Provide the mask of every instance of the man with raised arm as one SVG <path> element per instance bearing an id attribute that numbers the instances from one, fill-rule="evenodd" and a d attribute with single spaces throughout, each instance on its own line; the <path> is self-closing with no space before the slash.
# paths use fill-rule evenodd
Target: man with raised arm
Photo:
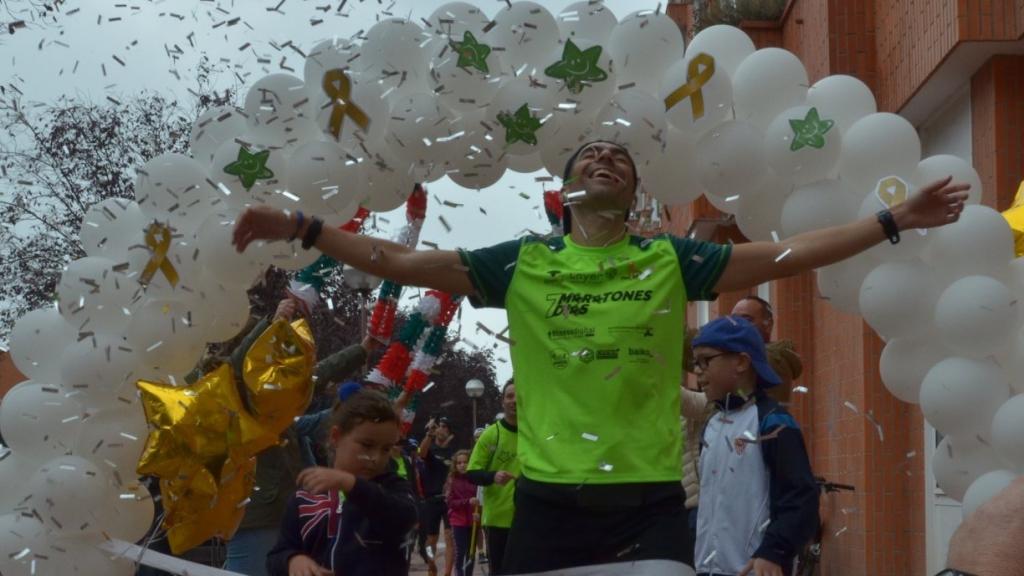
<path id="1" fill-rule="evenodd" d="M 649 239 L 629 235 L 625 222 L 639 182 L 629 151 L 614 143 L 599 141 L 583 145 L 565 167 L 567 236 L 549 238 L 526 237 L 477 250 L 419 251 L 391 242 L 323 227 L 318 219 L 261 206 L 247 210 L 239 219 L 232 239 L 240 252 L 253 241 L 295 238 L 347 264 L 401 284 L 421 286 L 469 296 L 474 305 L 507 309 L 512 362 L 516 374 L 521 475 L 517 482 L 515 514 L 504 567 L 507 573 L 534 572 L 584 565 L 630 563 L 630 573 L 678 573 L 680 563 L 693 565 L 680 480 L 681 445 L 679 432 L 680 388 L 686 302 L 716 298 L 717 292 L 743 289 L 849 258 L 887 239 L 898 241 L 899 231 L 940 226 L 959 219 L 968 186 L 937 181 L 889 211 L 849 224 L 801 234 L 777 243 L 761 242 L 729 246 L 664 235 Z"/>

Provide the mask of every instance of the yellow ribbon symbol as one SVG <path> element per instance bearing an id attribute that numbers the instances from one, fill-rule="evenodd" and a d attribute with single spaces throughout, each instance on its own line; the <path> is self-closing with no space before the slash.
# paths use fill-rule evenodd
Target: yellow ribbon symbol
<path id="1" fill-rule="evenodd" d="M 715 60 L 710 54 L 700 52 L 689 62 L 687 70 L 687 82 L 676 89 L 665 98 L 666 110 L 669 110 L 686 98 L 690 98 L 693 121 L 703 117 L 705 113 L 702 87 L 709 82 L 715 72 Z"/>
<path id="2" fill-rule="evenodd" d="M 907 182 L 896 176 L 890 176 L 880 180 L 876 188 L 876 196 L 886 208 L 892 208 L 906 201 L 909 188 Z"/>
<path id="3" fill-rule="evenodd" d="M 322 87 L 324 91 L 333 101 L 333 107 L 329 123 L 330 131 L 336 139 L 340 137 L 345 116 L 350 116 L 364 131 L 369 127 L 370 119 L 367 114 L 350 100 L 351 82 L 343 69 L 332 69 L 324 74 Z"/>
<path id="4" fill-rule="evenodd" d="M 140 278 L 141 284 L 148 284 L 153 278 L 158 270 L 162 271 L 170 284 L 175 287 L 179 280 L 179 275 L 171 262 L 167 257 L 172 237 L 170 229 L 167 225 L 155 222 L 146 229 L 145 241 L 152 254 Z"/>

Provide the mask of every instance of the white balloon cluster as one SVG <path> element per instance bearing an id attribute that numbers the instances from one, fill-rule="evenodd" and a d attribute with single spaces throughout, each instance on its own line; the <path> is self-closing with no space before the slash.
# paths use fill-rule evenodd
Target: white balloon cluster
<path id="1" fill-rule="evenodd" d="M 401 207 L 416 184 L 448 176 L 462 187 L 478 189 L 493 185 L 508 170 L 561 172 L 569 156 L 583 141 L 614 140 L 631 149 L 646 190 L 665 203 L 686 203 L 702 195 L 735 218 L 750 239 L 766 240 L 849 221 L 911 197 L 925 183 L 948 174 L 973 185 L 972 204 L 980 200 L 980 178 L 965 161 L 948 155 L 923 159 L 914 127 L 897 115 L 878 113 L 870 89 L 850 76 L 830 76 L 811 86 L 802 63 L 790 52 L 774 48 L 758 50 L 742 31 L 725 25 L 704 29 L 686 48 L 678 26 L 664 14 L 638 11 L 619 20 L 602 4 L 583 0 L 554 16 L 537 2 L 512 2 L 491 17 L 464 1 L 443 5 L 421 25 L 398 17 L 381 20 L 358 39 L 323 41 L 310 51 L 301 77 L 272 73 L 250 87 L 242 109 L 216 108 L 197 118 L 191 136 L 191 156 L 164 153 L 139 168 L 135 202 L 109 199 L 90 208 L 79 231 L 87 256 L 68 265 L 61 278 L 57 306 L 31 312 L 18 321 L 12 335 L 12 358 L 30 380 L 12 389 L 0 405 L 0 430 L 10 446 L 0 464 L 0 570 L 5 574 L 129 573 L 92 548 L 102 534 L 134 542 L 152 520 L 152 503 L 136 481 L 135 467 L 148 430 L 133 385 L 140 377 L 181 384 L 207 344 L 237 335 L 249 317 L 245 290 L 268 265 L 300 270 L 317 256 L 290 243 L 263 244 L 236 255 L 229 240 L 238 211 L 256 203 L 327 216 L 328 225 L 342 225 L 362 205 L 375 212 Z M 887 387 L 903 400 L 920 401 L 928 419 L 948 435 L 935 473 L 949 494 L 980 500 L 1002 481 L 982 474 L 1024 466 L 1023 403 L 1010 395 L 1010 378 L 1024 358 L 1015 294 L 1021 290 L 1009 230 L 997 212 L 970 205 L 959 223 L 928 234 L 905 233 L 902 241 L 819 271 L 819 289 L 838 309 L 859 313 L 889 340 L 880 367 Z"/>

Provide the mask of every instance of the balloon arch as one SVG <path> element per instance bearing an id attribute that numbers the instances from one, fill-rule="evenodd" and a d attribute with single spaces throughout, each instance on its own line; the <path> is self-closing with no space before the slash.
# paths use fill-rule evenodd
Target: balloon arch
<path id="1" fill-rule="evenodd" d="M 959 222 L 936 231 L 904 234 L 903 240 L 818 271 L 818 289 L 837 309 L 860 314 L 887 342 L 879 366 L 886 387 L 901 400 L 920 404 L 926 419 L 945 435 L 933 465 L 939 484 L 969 512 L 1014 477 L 1024 463 L 1024 368 L 1017 298 L 1023 284 L 1010 230 L 1000 214 L 980 204 L 981 182 L 967 161 L 947 154 L 923 158 L 915 127 L 898 115 L 877 112 L 872 92 L 853 76 L 829 76 L 811 85 L 800 59 L 782 48 L 756 49 L 741 30 L 721 25 L 702 30 L 686 47 L 678 26 L 663 13 L 637 12 L 620 19 L 599 3 L 580 1 L 554 16 L 539 4 L 520 0 L 491 15 L 464 1 L 445 4 L 422 24 L 398 18 L 381 20 L 358 39 L 322 41 L 309 51 L 302 77 L 273 73 L 252 84 L 243 107 L 210 109 L 193 124 L 190 155 L 162 154 L 139 168 L 134 201 L 106 200 L 90 208 L 80 232 L 87 256 L 68 264 L 60 280 L 58 305 L 30 312 L 16 323 L 11 340 L 12 359 L 30 379 L 11 390 L 0 405 L 0 429 L 10 447 L 0 461 L 0 570 L 5 574 L 131 574 L 131 565 L 98 551 L 97 544 L 110 538 L 133 542 L 147 533 L 154 505 L 134 473 L 150 431 L 136 388 L 138 379 L 181 386 L 207 344 L 236 336 L 249 318 L 245 288 L 270 265 L 298 271 L 318 256 L 291 243 L 263 244 L 238 256 L 229 242 L 234 220 L 244 206 L 261 203 L 328 216 L 329 224 L 342 225 L 362 206 L 381 213 L 402 206 L 415 183 L 447 177 L 464 188 L 481 189 L 497 183 L 506 170 L 528 172 L 545 169 L 556 177 L 578 144 L 598 137 L 623 143 L 633 152 L 646 190 L 664 204 L 686 204 L 703 194 L 719 209 L 734 215 L 742 232 L 752 240 L 773 240 L 856 219 L 902 201 L 929 182 L 948 175 L 972 185 L 970 203 Z"/>

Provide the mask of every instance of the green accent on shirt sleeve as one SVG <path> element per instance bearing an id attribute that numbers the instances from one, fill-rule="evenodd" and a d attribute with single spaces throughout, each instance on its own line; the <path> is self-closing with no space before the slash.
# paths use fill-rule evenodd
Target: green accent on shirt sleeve
<path id="1" fill-rule="evenodd" d="M 715 300 L 718 295 L 713 289 L 723 273 L 731 255 L 731 245 L 726 245 L 672 236 L 668 236 L 676 252 L 686 289 L 688 301 Z"/>
<path id="2" fill-rule="evenodd" d="M 519 255 L 522 240 L 512 240 L 489 247 L 475 250 L 460 250 L 459 254 L 463 264 L 469 269 L 469 276 L 476 293 L 469 298 L 474 307 L 482 307 L 505 308 L 505 298 L 515 271 L 515 265 Z"/>

